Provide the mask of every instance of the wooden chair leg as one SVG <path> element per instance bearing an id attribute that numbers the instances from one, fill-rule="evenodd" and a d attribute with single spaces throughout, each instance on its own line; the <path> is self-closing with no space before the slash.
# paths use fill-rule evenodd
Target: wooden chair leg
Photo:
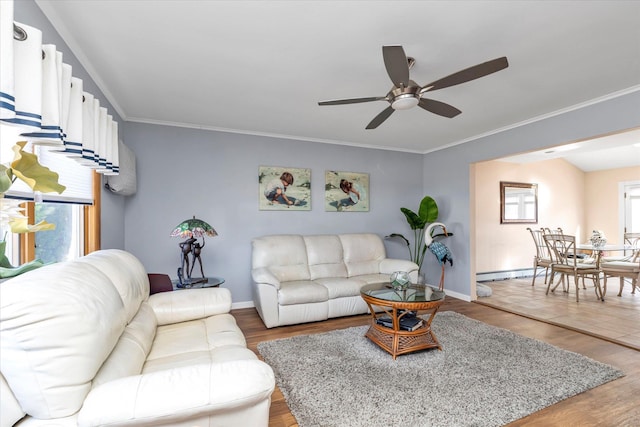
<path id="1" fill-rule="evenodd" d="M 547 296 L 549 292 L 554 280 L 555 274 L 556 273 L 552 270 L 549 281 L 547 287 L 546 294 Z M 555 291 L 555 288 L 554 289 Z"/>
<path id="2" fill-rule="evenodd" d="M 622 277 L 620 277 L 620 287 L 619 291 L 618 296 L 622 296 L 622 292 L 624 287 L 624 278 Z"/>
<path id="3" fill-rule="evenodd" d="M 576 293 L 576 302 L 579 302 L 579 278 L 576 274 L 574 277 L 574 282 Z"/>
<path id="4" fill-rule="evenodd" d="M 606 293 L 606 286 L 603 290 L 600 285 L 599 275 L 598 274 L 594 274 L 593 279 L 595 288 L 596 296 L 602 301 L 604 301 Z"/>
<path id="5" fill-rule="evenodd" d="M 570 280 L 566 279 L 566 285 L 565 282 L 566 274 L 562 273 L 561 272 L 561 277 L 560 282 L 562 285 L 562 290 L 564 293 L 568 293 L 569 292 L 568 288 L 570 285 L 569 286 L 569 281 Z M 556 287 L 558 286 L 557 284 Z M 554 289 L 555 291 L 555 288 Z"/>

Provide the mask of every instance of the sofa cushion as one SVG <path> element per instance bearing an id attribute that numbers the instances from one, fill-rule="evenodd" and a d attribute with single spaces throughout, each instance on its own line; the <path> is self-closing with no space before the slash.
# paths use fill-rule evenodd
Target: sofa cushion
<path id="1" fill-rule="evenodd" d="M 231 293 L 229 289 L 225 288 L 203 288 L 197 289 L 193 288 L 186 292 L 181 291 L 158 293 L 150 296 L 148 300 L 149 304 L 153 309 L 157 320 L 158 325 L 173 324 L 195 319 L 199 319 L 220 314 L 228 313 L 231 308 Z"/>
<path id="2" fill-rule="evenodd" d="M 340 297 L 356 296 L 360 296 L 360 289 L 368 283 L 359 279 L 347 278 L 321 278 L 314 281 L 327 288 L 329 299 L 342 298 Z"/>
<path id="3" fill-rule="evenodd" d="M 314 280 L 318 278 L 335 277 L 347 277 L 347 270 L 343 258 L 343 251 L 341 242 L 337 235 L 315 235 L 311 236 L 304 236 L 304 240 L 306 245 L 310 276 L 310 280 Z"/>
<path id="4" fill-rule="evenodd" d="M 389 274 L 377 273 L 375 274 L 365 274 L 357 276 L 357 279 L 360 281 L 365 282 L 365 284 L 390 283 L 390 278 Z"/>
<path id="5" fill-rule="evenodd" d="M 143 368 L 144 373 L 201 363 L 206 363 L 245 359 L 256 359 L 255 354 L 246 348 L 246 341 L 234 318 L 231 314 L 219 314 L 212 317 L 158 327 L 151 351 Z"/>
<path id="6" fill-rule="evenodd" d="M 299 235 L 277 235 L 257 238 L 252 241 L 253 250 L 252 253 L 252 268 L 268 267 L 273 274 L 282 282 L 300 280 L 309 280 L 310 278 L 307 256 L 306 247 L 303 237 Z"/>
<path id="7" fill-rule="evenodd" d="M 321 302 L 325 302 L 329 299 L 327 287 L 311 281 L 292 281 L 290 282 L 283 282 L 278 293 L 278 303 L 281 305 L 289 305 Z"/>
<path id="8" fill-rule="evenodd" d="M 92 383 L 92 389 L 104 383 L 123 377 L 140 374 L 146 359 L 151 349 L 156 332 L 157 324 L 155 315 L 148 303 L 143 302 L 140 307 L 139 311 L 133 319 L 126 327 L 116 346 L 98 372 Z"/>
<path id="9" fill-rule="evenodd" d="M 93 252 L 76 260 L 77 262 L 90 264 L 102 272 L 108 277 L 119 293 L 125 307 L 127 314 L 127 323 L 137 314 L 140 305 L 149 295 L 150 290 L 148 276 L 144 267 L 140 261 L 132 254 L 122 250 L 114 249 L 109 249 Z"/>
<path id="10" fill-rule="evenodd" d="M 2 283 L 0 287 L 0 352 L 2 363 L 2 373 L 24 411 L 35 418 L 48 419 L 68 416 L 78 411 L 91 387 L 91 382 L 101 366 L 116 344 L 126 325 L 127 315 L 121 297 L 109 278 L 97 268 L 89 264 L 70 261 L 46 266 L 29 272 Z"/>
<path id="11" fill-rule="evenodd" d="M 25 415 L 25 413 L 6 382 L 5 378 L 0 373 L 0 426 L 12 426 Z"/>
<path id="12" fill-rule="evenodd" d="M 349 277 L 357 276 L 367 274 L 376 274 L 380 272 L 379 267 L 380 262 L 386 258 L 386 252 L 382 241 L 380 237 L 374 234 L 362 233 L 356 234 L 340 234 L 339 237 L 342 243 L 344 254 L 344 259 L 347 269 Z"/>

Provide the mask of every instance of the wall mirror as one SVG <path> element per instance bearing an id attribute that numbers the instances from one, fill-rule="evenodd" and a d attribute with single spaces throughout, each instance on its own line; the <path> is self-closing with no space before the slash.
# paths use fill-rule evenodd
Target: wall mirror
<path id="1" fill-rule="evenodd" d="M 538 210 L 537 201 L 537 184 L 527 183 L 506 182 L 500 181 L 500 199 L 501 223 L 537 223 Z"/>

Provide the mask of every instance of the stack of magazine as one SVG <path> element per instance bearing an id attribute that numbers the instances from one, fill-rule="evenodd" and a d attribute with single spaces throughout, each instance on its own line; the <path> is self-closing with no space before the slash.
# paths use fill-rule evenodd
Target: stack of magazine
<path id="1" fill-rule="evenodd" d="M 400 318 L 399 326 L 401 330 L 414 331 L 418 329 L 422 326 L 424 322 L 422 318 L 416 316 L 416 312 L 408 312 Z M 376 319 L 376 323 L 389 328 L 393 328 L 393 321 L 390 315 L 382 315 Z M 402 315 L 404 311 L 398 311 L 398 316 Z"/>

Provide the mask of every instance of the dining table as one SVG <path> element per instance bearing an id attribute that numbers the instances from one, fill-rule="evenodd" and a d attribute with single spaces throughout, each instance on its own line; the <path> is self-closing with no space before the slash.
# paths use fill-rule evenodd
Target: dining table
<path id="1" fill-rule="evenodd" d="M 622 260 L 626 257 L 632 255 L 637 248 L 636 246 L 628 244 L 607 244 L 603 246 L 595 247 L 590 243 L 576 244 L 576 250 L 591 251 L 591 262 L 599 262 L 605 257 L 610 258 L 614 258 Z M 622 255 L 615 255 L 610 253 L 613 252 L 622 252 Z M 596 249 L 600 249 L 597 252 Z"/>
<path id="2" fill-rule="evenodd" d="M 632 251 L 636 249 L 635 246 L 627 244 L 607 244 L 596 248 L 603 252 L 616 251 Z M 576 245 L 576 249 L 583 250 L 589 250 L 593 251 L 597 249 L 590 243 L 582 243 Z"/>

